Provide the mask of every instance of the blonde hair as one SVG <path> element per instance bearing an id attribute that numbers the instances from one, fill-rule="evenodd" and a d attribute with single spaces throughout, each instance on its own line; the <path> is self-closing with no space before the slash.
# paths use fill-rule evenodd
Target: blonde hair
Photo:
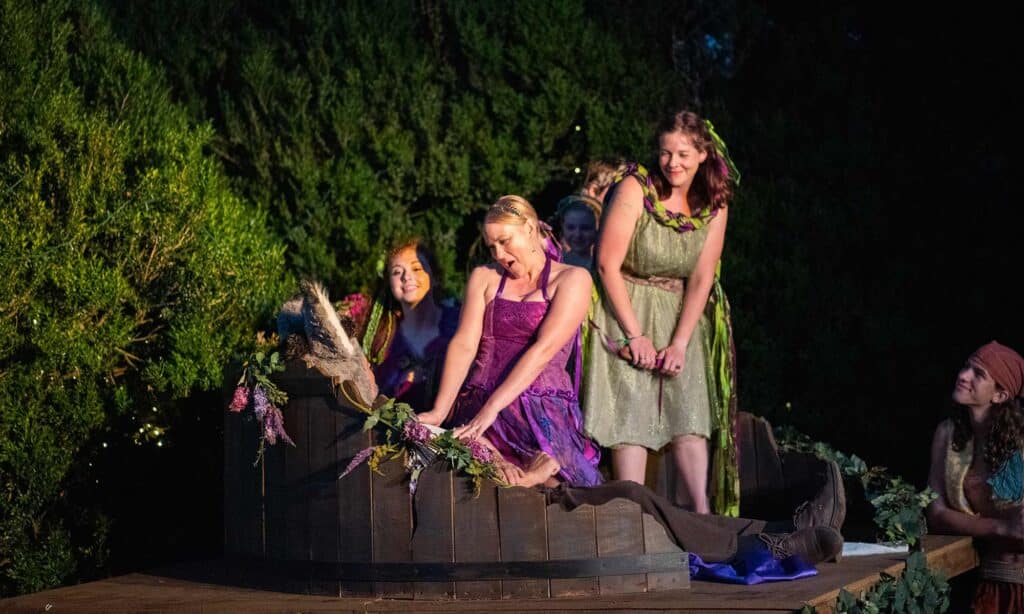
<path id="1" fill-rule="evenodd" d="M 596 193 L 611 186 L 617 174 L 621 173 L 626 167 L 626 163 L 621 160 L 596 159 L 588 163 L 585 178 L 579 190 L 579 194 L 587 194 L 588 189 L 593 189 Z"/>
<path id="2" fill-rule="evenodd" d="M 537 232 L 537 238 L 543 250 L 553 259 L 561 261 L 561 248 L 554 239 L 551 227 L 546 223 L 540 220 L 534 208 L 525 198 L 515 195 L 506 195 L 501 197 L 489 207 L 484 219 L 484 223 L 494 223 L 514 225 L 525 225 L 528 220 L 532 222 Z"/>
<path id="3" fill-rule="evenodd" d="M 534 208 L 525 198 L 515 195 L 506 195 L 501 197 L 489 207 L 484 219 L 484 223 L 496 223 L 516 225 L 523 225 L 530 219 L 538 229 L 540 228 L 538 216 Z"/>

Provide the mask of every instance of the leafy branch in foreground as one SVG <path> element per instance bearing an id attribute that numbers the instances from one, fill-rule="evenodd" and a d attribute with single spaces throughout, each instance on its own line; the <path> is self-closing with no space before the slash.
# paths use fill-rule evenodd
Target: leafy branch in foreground
<path id="1" fill-rule="evenodd" d="M 465 473 L 473 478 L 474 492 L 479 493 L 485 478 L 502 484 L 497 465 L 497 459 L 491 449 L 478 441 L 464 442 L 454 437 L 450 431 L 427 425 L 418 421 L 411 406 L 391 398 L 382 398 L 372 406 L 367 406 L 351 398 L 350 402 L 367 415 L 363 427 L 364 432 L 376 429 L 383 435 L 383 443 L 366 448 L 354 456 L 339 478 L 343 477 L 366 461 L 372 471 L 380 473 L 380 462 L 405 456 L 405 468 L 410 474 L 409 490 L 412 494 L 416 491 L 419 476 L 424 468 L 439 460 L 447 464 L 453 471 Z"/>

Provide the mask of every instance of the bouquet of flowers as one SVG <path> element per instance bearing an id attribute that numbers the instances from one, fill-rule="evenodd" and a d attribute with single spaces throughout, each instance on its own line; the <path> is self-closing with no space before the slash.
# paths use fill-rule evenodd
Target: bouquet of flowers
<path id="1" fill-rule="evenodd" d="M 407 404 L 383 397 L 370 408 L 349 398 L 352 404 L 367 414 L 362 430 L 367 431 L 375 428 L 382 431 L 384 442 L 367 448 L 356 454 L 340 476 L 339 480 L 366 461 L 372 471 L 381 474 L 379 467 L 381 462 L 405 456 L 405 469 L 410 473 L 409 493 L 415 493 L 419 476 L 423 469 L 438 460 L 446 463 L 455 471 L 465 473 L 473 478 L 475 492 L 479 494 L 484 478 L 503 484 L 493 451 L 484 444 L 476 440 L 464 442 L 454 437 L 450 431 L 422 423 L 416 419 L 414 410 Z"/>
<path id="2" fill-rule="evenodd" d="M 261 351 L 256 351 L 243 364 L 241 376 L 238 381 L 228 412 L 239 413 L 251 407 L 254 416 L 260 426 L 260 441 L 256 463 L 261 459 L 266 444 L 275 445 L 280 440 L 295 445 L 284 429 L 283 416 L 280 408 L 288 402 L 287 394 L 278 388 L 269 378 L 274 373 L 285 369 L 278 353 L 274 352 L 268 355 Z"/>

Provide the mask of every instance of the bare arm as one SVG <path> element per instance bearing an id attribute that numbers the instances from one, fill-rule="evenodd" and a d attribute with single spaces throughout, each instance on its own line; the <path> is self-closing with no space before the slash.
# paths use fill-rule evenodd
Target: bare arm
<path id="1" fill-rule="evenodd" d="M 456 436 L 471 439 L 481 436 L 491 425 L 499 412 L 510 404 L 525 390 L 529 387 L 558 351 L 568 343 L 577 332 L 587 313 L 592 284 L 590 275 L 584 268 L 566 267 L 560 274 L 558 283 L 546 315 L 539 328 L 536 339 L 516 362 L 509 374 L 494 391 L 473 420 L 454 431 Z"/>
<path id="2" fill-rule="evenodd" d="M 464 300 L 457 329 L 449 344 L 436 398 L 432 410 L 417 416 L 421 421 L 431 424 L 438 425 L 446 419 L 450 413 L 455 400 L 467 376 L 477 351 L 482 332 L 484 314 L 486 307 L 486 292 L 490 279 L 496 275 L 486 267 L 477 267 L 472 273 L 468 281 Z"/>
<path id="3" fill-rule="evenodd" d="M 612 314 L 627 338 L 638 337 L 644 334 L 630 301 L 621 269 L 632 238 L 636 223 L 643 212 L 643 193 L 641 185 L 634 177 L 628 177 L 617 186 L 602 216 L 595 258 L 597 270 Z M 638 346 L 635 350 L 630 342 L 633 365 L 649 367 L 641 358 L 648 358 Z M 648 351 L 653 365 L 653 347 L 647 339 Z"/>
<path id="4" fill-rule="evenodd" d="M 952 431 L 952 423 L 947 420 L 937 427 L 933 440 L 928 486 L 939 495 L 926 509 L 926 513 L 929 529 L 937 533 L 944 534 L 967 535 L 986 539 L 1011 537 L 1013 532 L 1009 522 L 1003 520 L 973 515 L 958 511 L 947 506 L 945 476 L 946 454 L 949 438 Z"/>

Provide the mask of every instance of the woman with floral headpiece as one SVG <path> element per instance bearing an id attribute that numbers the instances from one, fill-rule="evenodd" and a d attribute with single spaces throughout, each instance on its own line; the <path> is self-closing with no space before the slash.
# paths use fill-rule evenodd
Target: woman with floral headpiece
<path id="1" fill-rule="evenodd" d="M 1024 394 L 1024 358 L 1013 349 L 993 341 L 973 352 L 957 375 L 951 398 L 957 406 L 954 416 L 937 426 L 933 441 L 928 486 L 939 495 L 926 509 L 929 531 L 979 537 L 982 558 L 973 611 L 977 613 L 1024 612 L 1024 415 L 1021 410 L 1021 398 Z"/>
<path id="2" fill-rule="evenodd" d="M 363 346 L 381 393 L 407 403 L 415 409 L 422 410 L 432 406 L 448 345 L 457 325 L 459 309 L 456 303 L 440 301 L 441 275 L 432 252 L 419 238 L 398 243 L 387 253 L 381 280 L 372 303 L 368 308 L 353 296 L 348 299 L 349 316 L 361 322 Z"/>
<path id="3" fill-rule="evenodd" d="M 732 345 L 728 306 L 718 281 L 719 260 L 723 248 L 730 200 L 739 176 L 709 123 L 688 110 L 669 114 L 657 127 L 658 161 L 652 172 L 637 164 L 629 164 L 606 197 L 595 256 L 601 299 L 591 319 L 598 339 L 589 344 L 583 394 L 586 431 L 601 444 L 611 448 L 614 477 L 644 483 L 648 450 L 656 451 L 669 444 L 677 470 L 675 503 L 699 513 L 709 513 L 708 468 L 711 461 L 715 512 L 738 515 L 738 475 L 732 435 L 732 419 L 735 412 Z"/>
<path id="4" fill-rule="evenodd" d="M 501 196 L 486 212 L 482 238 L 492 254 L 493 264 L 476 267 L 469 276 L 460 322 L 450 345 L 433 410 L 417 417 L 423 423 L 455 427 L 454 435 L 465 440 L 485 439 L 507 464 L 501 470 L 507 482 L 522 485 L 563 482 L 573 486 L 592 486 L 603 482 L 597 467 L 600 452 L 595 444 L 583 435 L 578 395 L 580 366 L 580 329 L 587 312 L 592 285 L 591 276 L 585 269 L 561 263 L 557 245 L 529 202 L 517 195 Z"/>

